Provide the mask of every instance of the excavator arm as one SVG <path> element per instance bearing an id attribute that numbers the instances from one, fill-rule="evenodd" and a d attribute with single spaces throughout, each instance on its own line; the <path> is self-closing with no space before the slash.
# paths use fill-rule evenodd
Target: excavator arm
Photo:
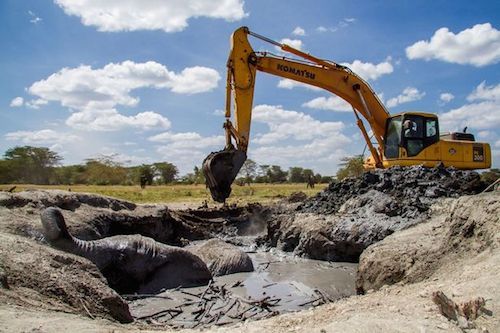
<path id="1" fill-rule="evenodd" d="M 382 167 L 382 161 L 383 141 L 386 121 L 389 117 L 389 113 L 368 84 L 348 68 L 339 64 L 317 58 L 287 45 L 278 43 L 272 40 L 252 32 L 246 27 L 241 27 L 234 32 L 231 37 L 231 49 L 227 64 L 227 75 L 225 120 L 226 146 L 222 151 L 212 153 L 203 161 L 203 170 L 212 196 L 215 201 L 224 202 L 231 192 L 231 185 L 237 175 L 245 160 L 250 138 L 250 132 L 254 90 L 257 70 L 324 89 L 342 98 L 352 106 L 358 125 L 369 148 L 376 165 Z M 249 35 L 253 36 L 279 47 L 284 51 L 299 57 L 304 60 L 291 59 L 280 56 L 276 56 L 266 52 L 255 52 L 247 39 Z M 379 146 L 378 151 L 372 144 L 360 115 L 367 121 Z M 234 125 L 231 119 L 231 110 L 234 102 Z"/>

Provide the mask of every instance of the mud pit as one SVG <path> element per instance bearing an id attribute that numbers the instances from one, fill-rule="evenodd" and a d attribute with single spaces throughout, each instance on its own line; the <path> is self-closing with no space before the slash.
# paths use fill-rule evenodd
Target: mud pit
<path id="1" fill-rule="evenodd" d="M 251 255 L 257 271 L 249 273 L 237 273 L 218 277 L 208 286 L 168 290 L 152 297 L 145 297 L 138 295 L 126 295 L 125 298 L 131 300 L 130 305 L 131 313 L 137 320 L 156 325 L 168 324 L 176 328 L 189 328 L 227 325 L 250 319 L 263 319 L 282 313 L 302 310 L 337 300 L 355 294 L 354 281 L 357 264 L 330 263 L 294 257 L 283 253 L 258 252 Z"/>
<path id="2" fill-rule="evenodd" d="M 71 311 L 113 318 L 123 322 L 135 321 L 151 325 L 171 325 L 177 327 L 202 327 L 235 323 L 249 318 L 258 319 L 319 305 L 352 295 L 354 291 L 356 264 L 331 263 L 301 258 L 267 247 L 257 246 L 257 240 L 265 237 L 267 230 L 267 221 L 273 214 L 273 209 L 255 204 L 242 207 L 227 207 L 219 209 L 191 209 L 171 212 L 166 206 L 152 205 L 136 205 L 114 199 L 61 191 L 33 191 L 13 194 L 0 192 L 0 213 L 2 230 L 19 237 L 27 237 L 50 251 L 45 254 L 49 261 L 57 253 L 59 264 L 50 263 L 37 269 L 51 271 L 57 276 L 56 285 L 68 280 L 64 262 L 89 262 L 68 253 L 49 248 L 44 237 L 39 215 L 47 207 L 58 207 L 62 213 L 70 233 L 79 239 L 86 241 L 113 239 L 119 235 L 139 234 L 151 237 L 160 242 L 189 249 L 208 239 L 218 238 L 250 255 L 255 271 L 214 277 L 209 286 L 171 289 L 159 294 L 137 294 L 140 287 L 139 281 L 129 278 L 108 269 L 100 269 L 109 286 L 114 287 L 120 296 L 108 290 L 117 305 L 109 306 L 109 301 L 103 303 L 98 293 L 92 292 L 84 296 L 79 293 L 69 297 Z M 5 257 L 5 280 L 11 291 L 27 287 L 42 293 L 41 299 L 47 297 L 61 302 L 59 293 L 38 287 L 36 279 L 27 284 L 22 278 L 24 268 L 18 268 L 16 262 L 11 261 L 7 248 L 0 255 Z M 85 278 L 92 288 L 107 289 L 101 283 L 95 287 L 92 278 Z M 62 285 L 55 288 L 61 288 L 71 295 L 78 292 Z M 92 272 L 96 277 L 100 276 L 93 266 Z M 30 256 L 27 243 L 26 256 Z"/>
<path id="3" fill-rule="evenodd" d="M 74 313 L 82 317 L 105 318 L 125 322 L 136 321 L 130 328 L 203 327 L 226 325 L 233 328 L 233 323 L 265 318 L 284 312 L 295 311 L 341 299 L 327 308 L 357 304 L 358 296 L 345 298 L 355 292 L 354 280 L 359 293 L 369 292 L 389 284 L 424 281 L 432 288 L 434 280 L 428 280 L 443 261 L 433 259 L 432 264 L 419 265 L 418 253 L 411 249 L 392 252 L 382 245 L 400 240 L 398 235 L 410 235 L 416 239 L 405 240 L 404 244 L 415 244 L 430 253 L 440 253 L 440 241 L 423 243 L 411 232 L 430 229 L 429 235 L 446 232 L 449 210 L 454 200 L 440 207 L 440 197 L 453 197 L 480 192 L 484 187 L 477 174 L 445 169 L 419 169 L 401 170 L 397 168 L 334 184 L 317 196 L 302 203 L 283 202 L 273 207 L 254 206 L 173 211 L 162 205 L 136 205 L 111 198 L 59 191 L 40 191 L 0 194 L 0 304 L 53 313 Z M 70 232 L 80 239 L 94 240 L 116 235 L 137 233 L 154 238 L 160 242 L 185 248 L 211 238 L 219 238 L 249 253 L 256 271 L 215 277 L 209 286 L 169 290 L 155 295 L 138 295 L 133 292 L 118 294 L 108 287 L 113 281 L 88 260 L 49 247 L 42 236 L 39 213 L 49 205 L 63 209 Z M 477 200 L 465 200 L 460 209 L 468 217 L 468 203 L 482 208 L 484 223 L 498 222 L 498 196 L 483 200 L 479 195 Z M 463 232 L 464 237 L 474 237 L 475 229 L 467 225 Z M 488 251 L 494 242 L 488 241 L 482 251 Z M 356 262 L 362 252 L 362 264 L 358 270 Z M 427 220 L 431 218 L 439 225 L 442 231 Z M 386 252 L 391 254 L 390 260 L 384 260 Z M 388 241 L 371 246 L 387 237 Z M 435 258 L 426 253 L 425 258 Z"/>

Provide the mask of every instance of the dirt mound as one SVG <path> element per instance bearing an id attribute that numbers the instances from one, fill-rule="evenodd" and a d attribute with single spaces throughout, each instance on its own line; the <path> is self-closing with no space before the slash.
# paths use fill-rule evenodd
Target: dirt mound
<path id="1" fill-rule="evenodd" d="M 407 167 L 396 167 L 367 172 L 360 177 L 354 178 L 348 178 L 336 183 L 331 183 L 326 189 L 307 201 L 298 208 L 299 211 L 320 214 L 330 214 L 338 212 L 341 206 L 351 198 L 362 195 L 372 190 L 387 194 L 390 198 L 383 206 L 379 207 L 378 211 L 389 216 L 414 217 L 428 210 L 434 198 L 445 197 L 457 197 L 464 195 L 480 193 L 486 188 L 486 184 L 481 181 L 478 173 L 471 171 L 463 171 L 452 168 L 439 167 L 435 168 L 425 168 L 421 166 Z"/>
<path id="2" fill-rule="evenodd" d="M 311 258 L 324 260 L 357 262 L 361 253 L 370 245 L 383 239 L 396 231 L 402 230 L 426 220 L 429 216 L 429 207 L 441 197 L 456 197 L 466 194 L 478 193 L 486 187 L 476 172 L 456 170 L 452 168 L 425 168 L 418 166 L 406 168 L 398 167 L 368 172 L 357 178 L 349 178 L 337 183 L 330 184 L 328 188 L 301 204 L 293 211 L 277 211 L 269 222 L 266 243 L 271 246 Z"/>
<path id="3" fill-rule="evenodd" d="M 53 310 L 76 313 L 92 316 L 97 315 L 115 319 L 125 323 L 133 320 L 127 304 L 118 294 L 108 287 L 104 278 L 94 265 L 85 259 L 55 250 L 19 236 L 0 233 L 0 264 L 2 268 L 3 282 L 0 291 L 0 297 L 2 304 L 7 302 L 25 306 L 33 306 Z"/>
<path id="4" fill-rule="evenodd" d="M 301 202 L 305 201 L 308 197 L 307 194 L 301 191 L 297 191 L 299 192 L 294 192 L 289 195 L 287 199 L 289 203 Z"/>
<path id="5" fill-rule="evenodd" d="M 433 217 L 429 222 L 393 235 L 376 244 L 372 245 L 361 255 L 356 284 L 358 291 L 362 293 L 372 289 L 378 289 L 384 285 L 400 282 L 414 282 L 421 281 L 431 276 L 440 267 L 444 265 L 453 265 L 461 258 L 477 255 L 486 250 L 490 251 L 500 247 L 500 196 L 497 192 L 472 196 L 465 196 L 455 200 L 432 206 Z"/>

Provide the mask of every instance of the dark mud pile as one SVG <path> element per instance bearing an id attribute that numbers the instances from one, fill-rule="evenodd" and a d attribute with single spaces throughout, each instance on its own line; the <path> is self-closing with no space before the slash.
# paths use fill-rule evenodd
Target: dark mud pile
<path id="1" fill-rule="evenodd" d="M 277 211 L 268 223 L 268 235 L 262 242 L 269 246 L 310 258 L 323 260 L 357 262 L 361 253 L 369 246 L 383 239 L 396 231 L 402 230 L 427 220 L 430 215 L 430 207 L 441 197 L 455 197 L 482 192 L 487 186 L 481 181 L 478 173 L 471 171 L 461 171 L 451 168 L 425 168 L 417 166 L 405 168 L 396 167 L 368 172 L 357 178 L 350 178 L 331 184 L 323 191 L 292 209 Z"/>
<path id="2" fill-rule="evenodd" d="M 378 212 L 390 216 L 415 217 L 420 213 L 427 211 L 434 199 L 441 197 L 455 197 L 480 193 L 488 186 L 482 182 L 478 173 L 471 171 L 463 171 L 452 168 L 439 167 L 435 168 L 426 168 L 419 166 L 413 167 L 395 167 L 367 172 L 358 178 L 348 178 L 336 183 L 332 183 L 324 190 L 298 207 L 297 211 L 320 214 L 329 214 L 336 213 L 345 202 L 351 198 L 365 194 L 371 190 L 375 190 L 389 195 L 392 199 L 387 205 L 378 208 Z"/>

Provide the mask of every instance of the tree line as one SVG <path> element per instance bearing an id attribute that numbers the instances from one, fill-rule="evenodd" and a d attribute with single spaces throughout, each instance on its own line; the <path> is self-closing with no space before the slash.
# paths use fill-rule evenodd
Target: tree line
<path id="1" fill-rule="evenodd" d="M 56 152 L 44 147 L 22 146 L 17 146 L 6 151 L 0 162 L 0 184 L 14 184 L 67 185 L 78 184 L 101 185 L 144 185 L 180 183 L 189 184 L 202 184 L 206 182 L 200 167 L 195 166 L 192 172 L 179 177 L 178 168 L 172 162 L 162 162 L 132 166 L 125 166 L 113 159 L 113 156 L 102 156 L 85 160 L 83 164 L 69 165 L 61 165 L 62 157 Z M 298 167 L 291 167 L 287 170 L 283 170 L 279 165 L 260 165 L 248 158 L 237 177 L 236 183 L 240 185 L 255 183 L 306 183 L 310 182 L 319 183 L 327 183 L 332 181 L 332 177 L 324 176 L 310 169 Z"/>
<path id="2" fill-rule="evenodd" d="M 0 183 L 40 184 L 44 185 L 49 184 L 58 185 L 62 184 L 69 185 L 74 184 L 109 185 L 132 185 L 144 182 L 149 185 L 154 184 L 166 184 L 174 182 L 178 175 L 178 169 L 174 164 L 167 162 L 162 162 L 137 166 L 126 167 L 112 159 L 112 156 L 104 156 L 88 159 L 82 164 L 61 166 L 62 157 L 48 148 L 27 146 L 18 146 L 5 151 L 4 158 L 0 160 Z"/>
<path id="3" fill-rule="evenodd" d="M 127 167 L 114 160 L 112 156 L 104 156 L 88 159 L 83 164 L 60 166 L 62 158 L 59 154 L 45 147 L 19 146 L 7 150 L 0 162 L 0 184 L 14 184 L 67 185 L 78 184 L 101 185 L 144 185 L 181 183 L 186 184 L 205 184 L 205 179 L 200 167 L 195 166 L 192 172 L 179 177 L 178 167 L 169 162 L 160 162 Z M 235 183 L 241 185 L 256 183 L 327 183 L 361 175 L 364 171 L 363 166 L 363 157 L 358 155 L 341 159 L 340 167 L 336 173 L 336 177 L 324 176 L 310 169 L 298 167 L 291 167 L 287 170 L 283 170 L 279 165 L 259 165 L 251 159 L 247 159 L 240 171 Z M 500 176 L 500 169 L 493 169 L 481 173 L 481 178 L 488 184 L 495 182 Z"/>

